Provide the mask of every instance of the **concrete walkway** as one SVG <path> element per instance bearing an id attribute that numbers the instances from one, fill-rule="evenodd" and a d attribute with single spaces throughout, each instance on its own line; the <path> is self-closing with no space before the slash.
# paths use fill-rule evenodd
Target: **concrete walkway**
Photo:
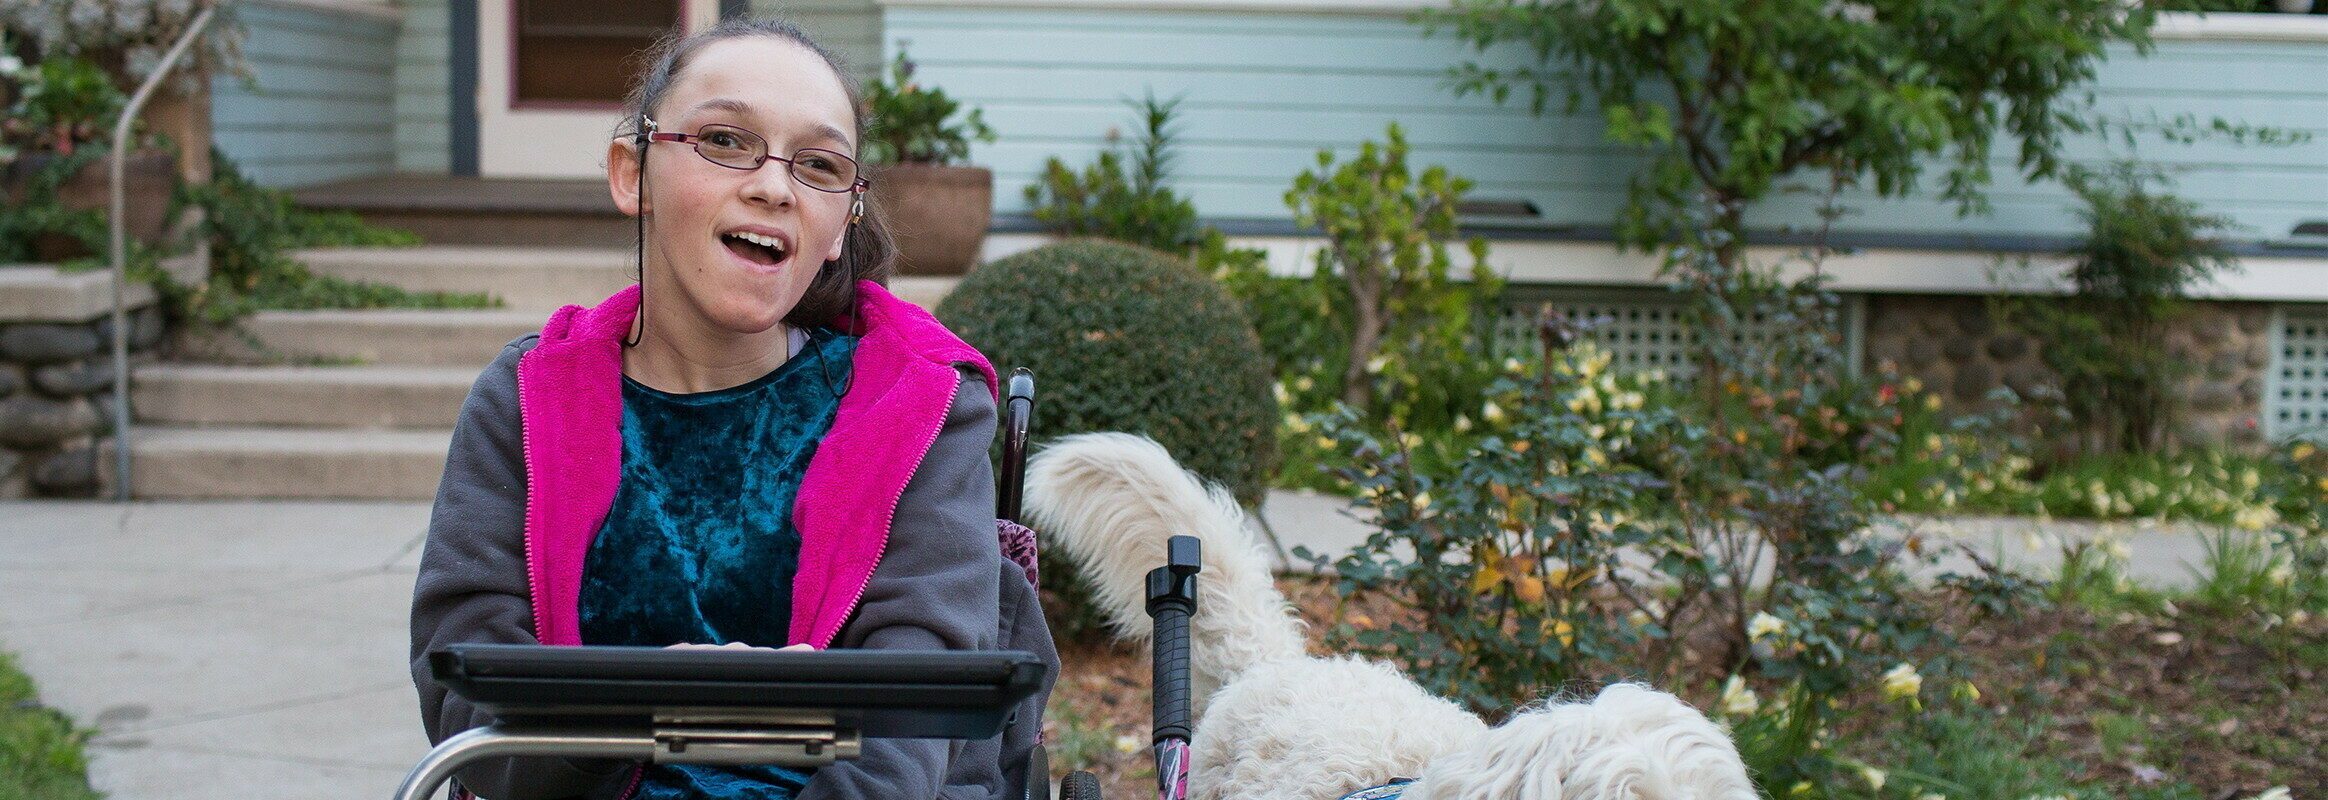
<path id="1" fill-rule="evenodd" d="M 429 509 L 420 503 L 174 503 L 0 502 L 0 647 L 16 653 L 49 704 L 98 731 L 91 748 L 93 782 L 114 800 L 252 800 L 386 797 L 426 749 L 405 667 L 408 604 Z M 1280 544 L 1337 554 L 1364 540 L 1366 528 L 1342 512 L 1342 500 L 1281 492 L 1264 509 Z M 2190 529 L 2123 529 L 2137 578 L 2164 584 L 2188 580 L 2184 562 L 2198 563 L 2201 545 Z M 2029 567 L 2046 569 L 2055 546 L 2031 549 L 2023 542 L 2032 520 L 1960 520 L 1926 535 L 1960 537 Z M 2071 538 L 2104 535 L 2108 526 L 2057 522 L 2046 529 Z"/>
<path id="2" fill-rule="evenodd" d="M 424 504 L 304 503 L 136 504 L 0 502 L 0 646 L 16 653 L 46 702 L 98 732 L 89 749 L 92 782 L 112 800 L 267 798 L 386 798 L 426 748 L 405 663 L 409 601 L 428 510 Z"/>
<path id="3" fill-rule="evenodd" d="M 2156 587 L 2186 586 L 2192 581 L 2192 570 L 2205 563 L 2205 535 L 2217 530 L 2212 526 L 2071 520 L 2040 521 L 2030 517 L 1960 517 L 1945 519 L 1912 518 L 1883 522 L 1877 529 L 1885 534 L 1914 533 L 1941 550 L 1956 542 L 1972 546 L 1989 559 L 2026 574 L 2050 576 L 2058 570 L 2063 544 L 2109 538 L 2126 545 L 2128 576 L 2139 582 Z M 1350 511 L 1347 499 L 1312 493 L 1278 491 L 1271 494 L 1261 514 L 1277 540 L 1281 567 L 1308 568 L 1308 563 L 1286 557 L 1296 545 L 1305 545 L 1317 553 L 1341 554 L 1364 543 L 1371 529 Z M 1951 551 L 1920 572 L 1974 571 L 1972 560 Z"/>

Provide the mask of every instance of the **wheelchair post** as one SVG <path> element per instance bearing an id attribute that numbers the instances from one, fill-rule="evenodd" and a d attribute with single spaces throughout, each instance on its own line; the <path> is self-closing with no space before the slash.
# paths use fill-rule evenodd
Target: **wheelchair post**
<path id="1" fill-rule="evenodd" d="M 1168 564 L 1147 574 L 1147 611 L 1154 620 L 1153 682 L 1154 690 L 1154 739 L 1160 800 L 1184 800 L 1188 797 L 1189 745 L 1191 734 L 1190 646 L 1189 618 L 1196 612 L 1196 576 L 1201 567 L 1201 542 L 1193 536 L 1177 535 L 1168 540 Z"/>

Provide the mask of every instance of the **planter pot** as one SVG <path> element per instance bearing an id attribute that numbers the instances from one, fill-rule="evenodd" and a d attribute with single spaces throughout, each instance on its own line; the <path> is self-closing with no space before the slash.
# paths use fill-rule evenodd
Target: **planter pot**
<path id="1" fill-rule="evenodd" d="M 991 171 L 983 168 L 939 166 L 923 164 L 896 164 L 876 168 L 870 176 L 872 201 L 880 210 L 897 245 L 896 273 L 907 275 L 960 275 L 976 264 L 992 215 L 993 180 Z"/>
<path id="2" fill-rule="evenodd" d="M 166 230 L 167 212 L 176 177 L 176 159 L 167 151 L 149 150 L 129 153 L 124 169 L 126 236 L 149 244 L 161 241 Z M 58 187 L 58 200 L 66 209 L 108 211 L 110 155 L 87 164 Z M 21 204 L 30 182 L 39 172 L 60 157 L 46 153 L 24 153 L 8 165 L 0 176 L 0 186 L 11 204 Z M 88 256 L 102 256 L 74 237 L 54 233 L 41 235 L 34 242 L 34 259 L 44 262 L 53 262 Z"/>

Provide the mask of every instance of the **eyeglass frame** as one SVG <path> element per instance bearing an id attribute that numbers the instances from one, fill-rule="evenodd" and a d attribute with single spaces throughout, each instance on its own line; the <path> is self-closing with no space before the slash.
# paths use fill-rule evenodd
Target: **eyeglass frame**
<path id="1" fill-rule="evenodd" d="M 660 131 L 657 122 L 650 117 L 641 117 L 645 143 L 661 141 L 689 144 L 699 157 L 717 166 L 740 171 L 756 171 L 772 160 L 784 163 L 788 177 L 810 189 L 830 194 L 861 193 L 869 190 L 871 183 L 863 174 L 863 164 L 848 155 L 825 148 L 805 147 L 795 150 L 790 158 L 776 155 L 769 151 L 768 139 L 755 132 L 743 127 L 721 123 L 710 123 L 698 128 L 698 132 L 691 134 Z M 713 159 L 701 151 L 702 130 L 711 127 L 718 127 L 746 134 L 759 142 L 762 151 L 756 163 L 749 167 L 736 166 Z M 856 175 L 848 185 L 837 189 L 826 189 L 801 178 L 794 167 L 799 154 L 810 151 L 832 155 L 849 163 Z M 852 210 L 852 221 L 859 212 Z"/>

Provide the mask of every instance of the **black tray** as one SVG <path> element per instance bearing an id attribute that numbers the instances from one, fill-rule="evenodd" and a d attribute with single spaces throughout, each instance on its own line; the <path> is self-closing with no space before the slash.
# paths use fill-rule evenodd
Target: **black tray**
<path id="1" fill-rule="evenodd" d="M 511 725 L 649 724 L 658 711 L 759 711 L 789 709 L 832 713 L 839 724 L 873 737 L 982 739 L 998 734 L 1016 704 L 1034 693 L 1048 676 L 1048 668 L 1035 654 L 1017 651 L 794 651 L 593 646 L 564 647 L 496 644 L 460 644 L 429 654 L 435 680 Z"/>

